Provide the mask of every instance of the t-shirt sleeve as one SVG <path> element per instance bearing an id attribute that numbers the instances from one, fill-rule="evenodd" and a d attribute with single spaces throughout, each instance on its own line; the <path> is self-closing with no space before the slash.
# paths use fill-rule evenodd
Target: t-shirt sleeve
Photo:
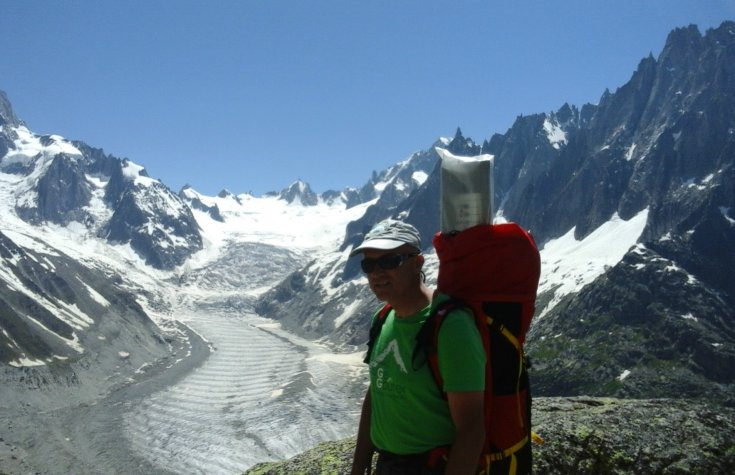
<path id="1" fill-rule="evenodd" d="M 480 391 L 484 390 L 485 382 L 485 367 L 486 357 L 479 332 L 471 314 L 465 310 L 454 310 L 446 316 L 439 333 L 438 350 L 439 368 L 443 379 L 445 392 L 457 392 Z"/>

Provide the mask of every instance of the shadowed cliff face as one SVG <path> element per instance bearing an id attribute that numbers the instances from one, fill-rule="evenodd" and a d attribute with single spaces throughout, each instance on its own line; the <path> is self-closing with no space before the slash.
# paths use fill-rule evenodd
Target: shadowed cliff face
<path id="1" fill-rule="evenodd" d="M 722 408 L 697 401 L 683 400 L 629 400 L 590 398 L 542 398 L 534 401 L 533 430 L 544 439 L 544 445 L 534 445 L 534 473 L 553 475 L 583 474 L 596 475 L 600 474 L 623 475 L 634 473 L 640 475 L 670 473 L 729 474 L 735 469 L 735 454 L 732 443 L 735 432 L 735 409 Z M 326 474 L 349 474 L 355 439 L 324 443 L 285 462 L 260 464 L 247 471 L 246 475 Z"/>

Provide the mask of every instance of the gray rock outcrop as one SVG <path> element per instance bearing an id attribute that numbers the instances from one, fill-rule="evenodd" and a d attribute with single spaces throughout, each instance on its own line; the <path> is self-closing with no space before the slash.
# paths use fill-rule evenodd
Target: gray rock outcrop
<path id="1" fill-rule="evenodd" d="M 575 398 L 541 398 L 534 401 L 533 428 L 544 440 L 543 445 L 534 445 L 534 473 L 548 475 L 590 475 L 705 474 L 709 475 L 730 474 L 735 470 L 735 410 L 712 405 L 696 400 L 630 400 L 579 397 Z M 246 475 L 325 474 L 349 474 L 355 439 L 324 443 L 285 462 L 259 464 L 247 471 Z"/>

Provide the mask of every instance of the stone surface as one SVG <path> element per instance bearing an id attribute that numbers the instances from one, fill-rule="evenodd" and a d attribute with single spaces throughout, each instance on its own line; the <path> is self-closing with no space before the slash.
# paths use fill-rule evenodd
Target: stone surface
<path id="1" fill-rule="evenodd" d="M 614 474 L 730 474 L 735 472 L 735 410 L 697 400 L 675 399 L 642 400 L 576 397 L 572 398 L 539 398 L 534 401 L 533 430 L 544 439 L 543 445 L 534 445 L 534 474 Z M 247 475 L 314 474 L 349 474 L 355 439 L 324 443 L 287 461 L 260 464 L 247 471 Z"/>

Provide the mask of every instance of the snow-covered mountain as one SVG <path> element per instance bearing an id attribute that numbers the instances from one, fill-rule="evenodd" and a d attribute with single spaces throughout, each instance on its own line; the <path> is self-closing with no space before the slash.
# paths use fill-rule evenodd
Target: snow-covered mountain
<path id="1" fill-rule="evenodd" d="M 5 114 L 0 131 L 0 151 L 5 151 L 0 162 L 0 169 L 13 186 L 8 198 L 18 217 L 31 224 L 53 223 L 64 227 L 72 223 L 85 227 L 87 232 L 102 237 L 112 244 L 127 244 L 151 266 L 161 269 L 170 269 L 182 263 L 202 246 L 200 233 L 189 208 L 181 199 L 158 180 L 148 177 L 144 168 L 126 159 L 119 159 L 79 142 L 73 142 L 56 135 L 39 136 L 33 133 L 15 117 L 6 96 L 3 92 L 0 96 L 1 109 Z"/>
<path id="2" fill-rule="evenodd" d="M 644 58 L 628 83 L 613 93 L 605 91 L 599 104 L 577 107 L 565 104 L 558 111 L 519 117 L 506 134 L 496 134 L 480 146 L 458 133 L 446 146 L 456 154 L 488 153 L 495 156 L 495 201 L 499 218 L 515 221 L 530 229 L 542 249 L 543 262 L 536 321 L 529 338 L 529 351 L 535 363 L 534 385 L 538 393 L 552 395 L 586 394 L 644 396 L 707 395 L 729 399 L 735 378 L 735 281 L 731 272 L 735 265 L 735 113 L 735 23 L 727 22 L 703 35 L 693 26 L 672 31 L 660 56 Z M 328 266 L 345 268 L 326 286 L 318 277 L 324 269 L 314 263 L 295 272 L 259 301 L 258 310 L 297 331 L 305 327 L 336 341 L 357 345 L 366 339 L 369 316 L 376 307 L 354 260 Z M 430 238 L 438 227 L 439 174 L 435 171 L 402 202 L 378 200 L 358 221 L 351 223 L 341 249 L 350 249 L 374 223 L 388 216 L 404 218 L 423 231 L 425 251 L 431 253 Z M 435 160 L 430 149 L 422 154 Z"/>
<path id="3" fill-rule="evenodd" d="M 458 155 L 494 154 L 496 215 L 530 228 L 542 250 L 542 271 L 536 317 L 528 339 L 536 395 L 705 396 L 732 402 L 735 365 L 735 166 L 735 23 L 729 22 L 702 35 L 694 26 L 673 31 L 659 57 L 644 58 L 628 83 L 613 92 L 605 91 L 597 105 L 563 105 L 558 111 L 519 117 L 508 131 L 477 143 L 457 130 L 453 138 L 441 139 L 386 170 L 374 173 L 362 187 L 316 194 L 302 181 L 261 197 L 224 191 L 207 197 L 188 185 L 176 194 L 136 164 L 80 142 L 35 133 L 14 115 L 9 99 L 0 91 L 0 419 L 15 410 L 30 419 L 35 408 L 95 402 L 103 396 L 118 408 L 111 391 L 145 376 L 147 369 L 179 365 L 188 351 L 204 353 L 193 330 L 209 343 L 212 363 L 170 391 L 160 390 L 121 417 L 133 452 L 154 465 L 161 459 L 183 471 L 221 458 L 221 470 L 241 469 L 260 457 L 284 457 L 325 438 L 349 434 L 360 405 L 349 396 L 361 389 L 358 364 L 370 317 L 377 305 L 350 251 L 374 223 L 391 216 L 407 220 L 422 232 L 429 284 L 435 282 L 437 266 L 430 239 L 439 227 L 438 145 Z M 345 420 L 325 420 L 322 403 L 348 415 Z M 120 441 L 106 439 L 90 451 L 103 455 Z M 351 355 L 334 367 L 334 349 Z M 289 428 L 275 435 L 269 423 Z M 281 409 L 304 403 L 303 412 Z M 282 357 L 259 361 L 258 356 L 276 354 Z M 311 426 L 306 436 L 298 424 Z"/>
<path id="4" fill-rule="evenodd" d="M 133 290 L 102 260 L 91 266 L 87 261 L 89 252 L 81 253 L 71 240 L 93 235 L 98 246 L 113 242 L 95 238 L 106 225 L 115 222 L 114 212 L 107 204 L 105 193 L 119 197 L 132 195 L 138 188 L 131 181 L 145 178 L 136 170 L 130 178 L 111 179 L 116 172 L 121 176 L 132 166 L 131 162 L 115 160 L 96 151 L 56 136 L 36 136 L 15 117 L 5 95 L 0 92 L 0 150 L 5 152 L 0 161 L 0 204 L 0 229 L 2 245 L 2 279 L 0 285 L 0 304 L 2 311 L 0 322 L 0 364 L 23 368 L 53 364 L 57 368 L 73 365 L 86 355 L 109 362 L 123 359 L 128 364 L 143 364 L 153 358 L 160 358 L 170 353 L 163 330 L 150 321 L 135 295 L 140 289 Z M 80 374 L 59 370 L 54 374 L 60 379 L 78 380 Z M 22 378 L 21 373 L 9 371 L 10 378 Z"/>

